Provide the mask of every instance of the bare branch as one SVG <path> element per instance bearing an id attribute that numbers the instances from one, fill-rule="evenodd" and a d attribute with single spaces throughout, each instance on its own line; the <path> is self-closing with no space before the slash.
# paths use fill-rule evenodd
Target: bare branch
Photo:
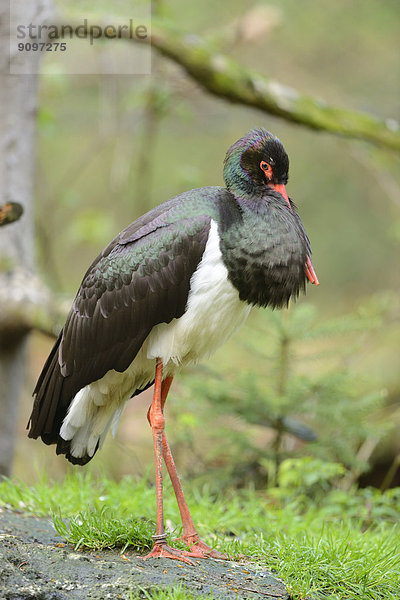
<path id="1" fill-rule="evenodd" d="M 151 43 L 158 51 L 183 67 L 190 76 L 210 93 L 227 100 L 256 108 L 264 112 L 316 130 L 321 130 L 352 138 L 362 139 L 393 150 L 400 151 L 400 125 L 393 119 L 383 120 L 366 113 L 331 106 L 319 99 L 304 95 L 292 88 L 286 87 L 264 75 L 251 71 L 224 54 L 216 53 L 211 50 L 206 40 L 194 35 L 181 35 L 156 27 L 152 27 Z"/>
<path id="2" fill-rule="evenodd" d="M 165 26 L 161 26 L 153 19 L 151 34 L 143 38 L 131 38 L 125 30 L 121 32 L 121 37 L 136 43 L 149 43 L 159 52 L 181 66 L 192 79 L 213 95 L 232 102 L 258 109 L 263 112 L 312 129 L 324 131 L 350 138 L 360 139 L 400 152 L 400 125 L 395 119 L 381 119 L 370 114 L 332 106 L 321 99 L 305 95 L 290 87 L 285 86 L 263 74 L 255 72 L 243 66 L 228 56 L 213 49 L 208 40 L 194 34 L 183 34 Z M 73 27 L 83 27 L 81 23 L 68 22 Z M 108 20 L 102 24 L 103 36 Z M 61 32 L 61 26 L 57 28 Z"/>

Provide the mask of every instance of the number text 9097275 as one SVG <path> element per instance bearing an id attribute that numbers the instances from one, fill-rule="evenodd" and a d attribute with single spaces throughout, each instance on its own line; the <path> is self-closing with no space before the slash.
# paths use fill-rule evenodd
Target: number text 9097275
<path id="1" fill-rule="evenodd" d="M 27 42 L 23 43 L 18 43 L 18 50 L 21 51 L 34 51 L 34 52 L 38 51 L 42 52 L 61 51 L 61 52 L 66 51 L 68 45 L 64 42 L 31 42 Z"/>

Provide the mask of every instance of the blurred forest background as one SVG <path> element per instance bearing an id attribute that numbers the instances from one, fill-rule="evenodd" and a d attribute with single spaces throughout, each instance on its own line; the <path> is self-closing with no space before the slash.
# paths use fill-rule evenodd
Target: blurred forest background
<path id="1" fill-rule="evenodd" d="M 152 76 L 68 76 L 44 63 L 40 79 L 35 194 L 36 251 L 39 271 L 53 291 L 71 300 L 88 265 L 114 235 L 146 210 L 187 189 L 205 185 L 223 185 L 222 162 L 227 148 L 251 128 L 261 126 L 273 131 L 283 142 L 291 160 L 288 192 L 297 204 L 313 246 L 313 263 L 322 285 L 308 288 L 307 295 L 282 313 L 255 309 L 246 325 L 212 359 L 176 378 L 167 407 L 167 432 L 178 467 L 185 476 L 214 487 L 254 485 L 261 489 L 278 484 L 312 489 L 332 485 L 347 489 L 357 482 L 384 488 L 400 484 L 400 302 L 399 298 L 400 194 L 399 160 L 395 153 L 370 144 L 311 130 L 207 94 L 174 63 L 154 53 Z M 186 33 L 204 35 L 210 47 L 227 53 L 243 66 L 333 105 L 367 112 L 388 119 L 400 119 L 400 57 L 398 51 L 400 8 L 396 0 L 333 1 L 285 0 L 252 3 L 242 0 L 190 3 L 174 0 L 159 4 L 159 19 Z M 153 474 L 152 439 L 146 418 L 151 391 L 132 401 L 122 417 L 115 441 L 111 437 L 87 469 L 119 479 L 124 474 Z M 20 407 L 14 475 L 30 484 L 43 470 L 56 479 L 73 468 L 50 448 L 27 439 L 25 427 L 31 408 L 33 387 L 53 340 L 34 332 L 29 345 L 29 373 Z M 98 13 L 113 14 L 125 3 L 97 2 Z M 64 15 L 74 5 L 62 5 Z"/>

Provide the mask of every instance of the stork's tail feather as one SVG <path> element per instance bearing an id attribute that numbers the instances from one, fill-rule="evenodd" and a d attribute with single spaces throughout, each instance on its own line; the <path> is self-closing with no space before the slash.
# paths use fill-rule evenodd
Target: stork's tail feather
<path id="1" fill-rule="evenodd" d="M 93 457 L 96 453 L 99 448 L 99 441 L 95 448 L 94 452 L 92 456 L 86 453 L 83 457 L 77 457 L 71 454 L 71 440 L 66 441 L 59 436 L 57 441 L 56 454 L 64 454 L 68 461 L 75 465 L 83 466 L 89 462 Z"/>
<path id="2" fill-rule="evenodd" d="M 59 400 L 61 395 L 64 379 L 60 371 L 58 356 L 59 347 L 61 340 L 61 333 L 46 362 L 40 375 L 33 394 L 35 398 L 32 412 L 28 424 L 29 431 L 28 437 L 37 439 L 39 435 L 45 444 L 52 444 L 57 442 L 60 422 L 63 418 L 60 414 Z"/>
<path id="3" fill-rule="evenodd" d="M 46 362 L 40 375 L 33 394 L 35 398 L 32 412 L 27 427 L 29 428 L 28 437 L 36 439 L 40 437 L 45 444 L 57 444 L 56 454 L 64 454 L 71 463 L 83 465 L 92 459 L 98 448 L 98 443 L 91 456 L 87 454 L 78 458 L 71 454 L 71 441 L 63 439 L 60 435 L 60 431 L 72 400 L 71 394 L 66 391 L 66 380 L 61 373 L 59 362 L 59 350 L 62 334 L 61 332 Z"/>
<path id="4" fill-rule="evenodd" d="M 152 385 L 152 380 L 138 388 L 133 388 L 130 393 L 123 396 L 113 393 L 112 383 L 106 383 L 101 380 L 84 384 L 72 375 L 64 376 L 61 371 L 59 356 L 59 350 L 62 337 L 61 333 L 54 346 L 43 368 L 34 391 L 34 404 L 28 425 L 29 431 L 28 436 L 35 439 L 40 437 L 45 444 L 56 444 L 56 453 L 65 455 L 72 464 L 86 465 L 102 445 L 110 428 L 116 427 L 127 400 Z"/>

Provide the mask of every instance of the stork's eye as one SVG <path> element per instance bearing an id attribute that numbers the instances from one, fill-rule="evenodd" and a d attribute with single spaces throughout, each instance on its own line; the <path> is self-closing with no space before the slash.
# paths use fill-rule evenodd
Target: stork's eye
<path id="1" fill-rule="evenodd" d="M 260 167 L 261 169 L 265 174 L 267 178 L 267 179 L 271 179 L 273 174 L 272 166 L 268 163 L 265 161 L 261 161 L 260 163 Z"/>

